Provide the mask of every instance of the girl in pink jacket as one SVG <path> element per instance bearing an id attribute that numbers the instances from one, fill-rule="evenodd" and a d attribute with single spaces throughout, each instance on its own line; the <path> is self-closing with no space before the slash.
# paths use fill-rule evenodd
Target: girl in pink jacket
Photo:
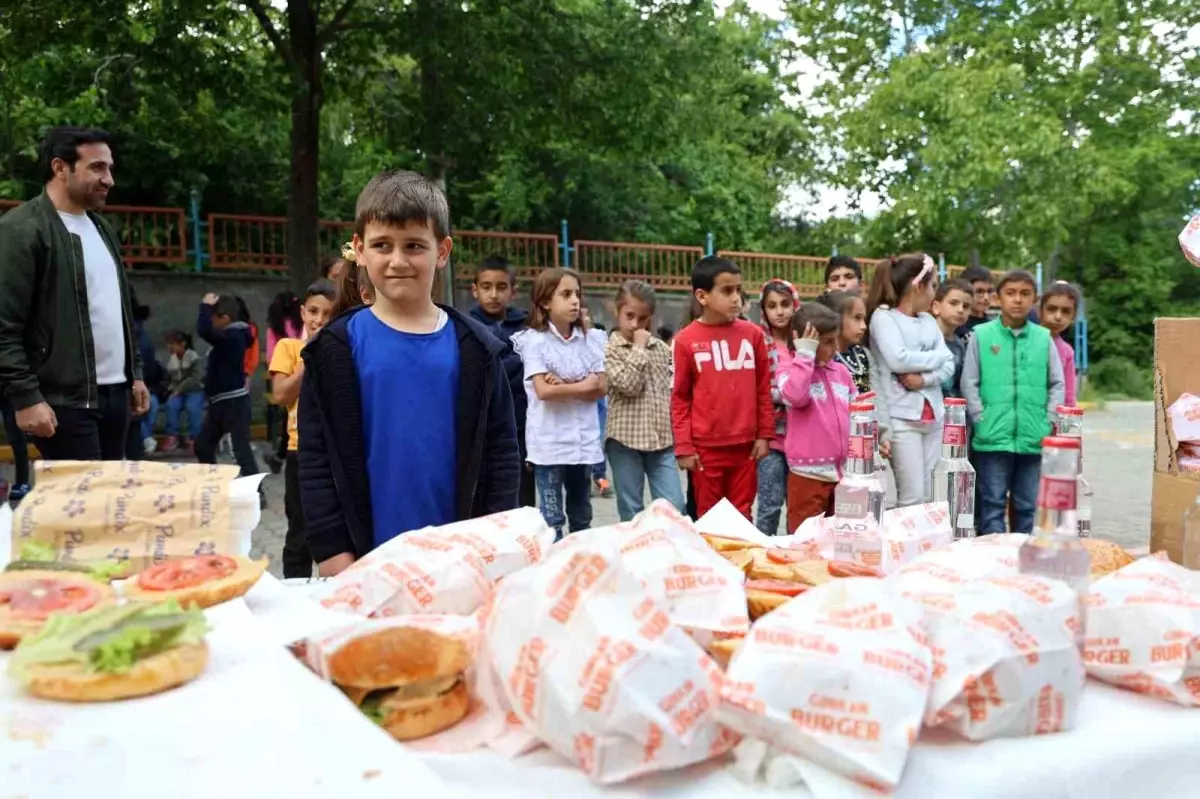
<path id="1" fill-rule="evenodd" d="M 805 519 L 823 514 L 832 515 L 834 490 L 841 477 L 848 453 L 849 405 L 856 392 L 852 376 L 845 366 L 833 359 L 837 352 L 841 317 L 820 303 L 809 302 L 803 304 L 794 317 L 794 329 L 800 333 L 796 340 L 795 354 L 789 366 L 778 378 L 781 399 L 788 408 L 786 429 L 785 454 L 789 469 L 787 500 L 788 532 L 794 532 Z"/>

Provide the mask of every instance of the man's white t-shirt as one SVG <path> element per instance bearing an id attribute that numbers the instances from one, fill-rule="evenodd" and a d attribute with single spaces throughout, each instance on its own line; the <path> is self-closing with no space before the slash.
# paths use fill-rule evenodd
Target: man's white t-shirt
<path id="1" fill-rule="evenodd" d="M 59 215 L 69 231 L 81 239 L 84 258 L 87 297 L 94 349 L 96 380 L 98 386 L 126 383 L 126 343 L 117 263 L 93 221 L 85 214 L 75 214 L 59 211 Z"/>

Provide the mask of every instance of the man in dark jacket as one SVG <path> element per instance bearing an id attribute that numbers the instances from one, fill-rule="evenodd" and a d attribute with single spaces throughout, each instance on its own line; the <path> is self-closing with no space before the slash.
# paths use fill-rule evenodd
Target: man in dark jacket
<path id="1" fill-rule="evenodd" d="M 230 436 L 235 460 L 241 468 L 241 477 L 257 474 L 258 468 L 250 442 L 251 403 L 243 366 L 246 350 L 253 344 L 254 338 L 249 324 L 238 320 L 239 312 L 238 297 L 220 296 L 210 293 L 204 297 L 199 309 L 197 328 L 198 335 L 211 346 L 207 359 L 204 389 L 208 405 L 201 430 L 195 442 L 195 451 L 199 463 L 215 463 L 220 440 L 226 435 Z"/>
<path id="2" fill-rule="evenodd" d="M 371 313 L 367 306 L 345 311 L 306 345 L 301 355 L 306 368 L 298 408 L 300 487 L 310 551 L 318 564 L 345 553 L 357 560 L 375 547 L 371 491 L 405 492 L 405 485 L 371 486 L 368 474 L 360 384 L 348 330 L 349 322 L 358 313 Z M 500 360 L 502 344 L 479 323 L 450 307 L 438 305 L 453 326 L 459 354 L 459 374 L 454 413 L 458 451 L 446 454 L 455 459 L 455 516 L 458 521 L 516 508 L 519 467 L 510 390 Z M 395 425 L 421 425 L 423 420 L 404 417 L 405 408 L 395 408 Z"/>
<path id="3" fill-rule="evenodd" d="M 115 233 L 99 214 L 114 183 L 112 154 L 105 131 L 62 127 L 51 129 L 41 144 L 40 160 L 46 180 L 44 193 L 0 217 L 0 391 L 13 407 L 18 427 L 32 437 L 43 457 L 51 460 L 122 459 L 131 416 L 147 413 L 149 398 L 134 337 L 129 293 Z"/>
<path id="4" fill-rule="evenodd" d="M 526 328 L 528 313 L 512 304 L 516 282 L 516 272 L 511 263 L 501 256 L 492 256 L 483 260 L 476 269 L 471 291 L 476 303 L 469 311 L 471 317 L 483 324 L 505 345 L 501 355 L 502 364 L 512 392 L 515 419 L 522 466 L 519 499 L 521 506 L 536 507 L 536 490 L 532 470 L 525 467 L 526 455 L 525 432 L 528 400 L 525 390 L 523 362 L 510 343 L 512 335 Z"/>

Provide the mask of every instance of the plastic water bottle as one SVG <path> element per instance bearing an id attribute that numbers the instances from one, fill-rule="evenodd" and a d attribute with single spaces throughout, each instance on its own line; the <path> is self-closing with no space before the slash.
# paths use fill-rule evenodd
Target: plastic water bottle
<path id="1" fill-rule="evenodd" d="M 1091 530 L 1093 491 L 1089 481 L 1084 477 L 1082 467 L 1083 409 L 1059 404 L 1056 408 L 1056 436 L 1078 439 L 1080 443 L 1079 470 L 1077 477 L 1078 483 L 1077 512 L 1078 534 L 1079 538 L 1089 538 Z"/>
<path id="2" fill-rule="evenodd" d="M 1184 514 L 1183 525 L 1184 536 L 1181 555 L 1182 565 L 1189 569 L 1200 570 L 1200 493 L 1196 500 Z"/>
<path id="3" fill-rule="evenodd" d="M 881 524 L 886 492 L 876 475 L 874 457 L 873 404 L 856 402 L 850 405 L 850 428 L 849 451 L 844 476 L 835 489 L 834 502 L 833 536 L 835 559 L 858 562 L 877 567 L 881 566 L 882 552 Z"/>
<path id="4" fill-rule="evenodd" d="M 874 469 L 877 478 L 886 491 L 888 483 L 887 472 L 887 462 L 881 455 L 879 449 L 879 435 L 878 412 L 875 406 L 877 397 L 876 392 L 870 391 L 860 395 L 856 398 L 855 403 L 871 404 L 870 416 L 872 425 Z"/>
<path id="5" fill-rule="evenodd" d="M 1019 550 L 1019 568 L 1021 573 L 1056 579 L 1066 582 L 1082 596 L 1086 595 L 1090 579 L 1090 556 L 1078 534 L 1078 468 L 1080 449 L 1080 439 L 1060 436 L 1044 438 L 1034 531 Z"/>
<path id="6" fill-rule="evenodd" d="M 955 539 L 975 537 L 974 513 L 976 473 L 969 461 L 967 451 L 966 400 L 948 397 L 944 402 L 944 420 L 942 454 L 933 473 L 933 502 L 948 502 L 951 523 Z"/>

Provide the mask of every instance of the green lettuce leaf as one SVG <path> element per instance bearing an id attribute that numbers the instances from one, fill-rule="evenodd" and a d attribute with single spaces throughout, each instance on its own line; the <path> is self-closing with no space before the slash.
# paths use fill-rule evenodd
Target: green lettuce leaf
<path id="1" fill-rule="evenodd" d="M 382 726 L 386 717 L 386 713 L 382 706 L 382 701 L 388 694 L 387 690 L 373 692 L 365 697 L 359 709 L 365 716 L 377 725 Z"/>
<path id="2" fill-rule="evenodd" d="M 21 544 L 20 551 L 20 560 L 35 561 L 56 561 L 58 557 L 58 552 L 54 545 L 45 542 L 37 541 L 26 541 Z"/>

